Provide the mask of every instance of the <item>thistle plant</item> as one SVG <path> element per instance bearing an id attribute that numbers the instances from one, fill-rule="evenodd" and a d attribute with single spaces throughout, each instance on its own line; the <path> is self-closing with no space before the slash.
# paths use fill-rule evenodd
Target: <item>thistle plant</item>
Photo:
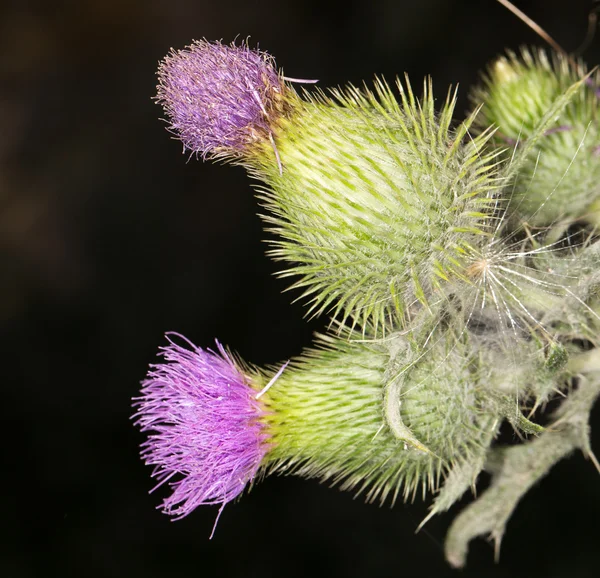
<path id="1" fill-rule="evenodd" d="M 141 452 L 160 484 L 168 481 L 173 492 L 161 505 L 165 512 L 180 518 L 201 504 L 228 504 L 259 476 L 275 472 L 313 477 L 381 502 L 434 495 L 429 517 L 446 510 L 474 486 L 483 469 L 492 473 L 492 486 L 458 515 L 447 536 L 446 555 L 452 565 L 463 566 L 470 539 L 489 533 L 498 547 L 507 521 L 521 496 L 560 459 L 578 448 L 598 467 L 589 442 L 589 412 L 600 391 L 600 242 L 599 238 L 600 176 L 597 75 L 588 74 L 583 63 L 532 48 L 500 57 L 472 92 L 473 112 L 462 122 L 455 120 L 456 90 L 437 108 L 429 79 L 417 98 L 407 78 L 393 86 L 378 78 L 373 89 L 295 90 L 295 82 L 277 70 L 273 57 L 247 46 L 201 41 L 166 57 L 159 67 L 158 101 L 164 108 L 171 129 L 191 154 L 243 164 L 252 178 L 271 245 L 269 255 L 284 264 L 281 273 L 308 303 L 307 314 L 330 316 L 330 330 L 298 357 L 277 367 L 260 368 L 236 358 L 217 344 L 218 353 L 171 343 L 161 350 L 165 361 L 152 367 L 135 402 L 137 423 L 148 436 Z M 503 423 L 511 424 L 523 442 L 505 449 L 495 441 Z M 556 412 L 545 416 L 546 402 L 559 396 L 563 401 Z"/>

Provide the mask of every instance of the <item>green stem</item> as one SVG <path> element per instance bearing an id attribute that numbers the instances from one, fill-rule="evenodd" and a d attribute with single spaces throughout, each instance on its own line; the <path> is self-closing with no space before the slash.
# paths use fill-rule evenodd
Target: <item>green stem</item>
<path id="1" fill-rule="evenodd" d="M 486 467 L 492 474 L 492 485 L 475 501 L 465 508 L 454 520 L 447 534 L 445 550 L 447 560 L 453 567 L 464 567 L 469 543 L 475 537 L 489 534 L 495 542 L 496 557 L 498 556 L 500 544 L 507 522 L 517 504 L 531 486 L 545 476 L 552 466 L 576 449 L 581 449 L 600 471 L 600 466 L 591 450 L 589 438 L 589 414 L 596 399 L 600 394 L 600 371 L 587 376 L 579 375 L 579 386 L 563 403 L 554 416 L 557 420 L 540 436 L 522 445 L 506 448 L 499 448 L 491 452 Z M 593 359 L 598 362 L 598 352 Z"/>

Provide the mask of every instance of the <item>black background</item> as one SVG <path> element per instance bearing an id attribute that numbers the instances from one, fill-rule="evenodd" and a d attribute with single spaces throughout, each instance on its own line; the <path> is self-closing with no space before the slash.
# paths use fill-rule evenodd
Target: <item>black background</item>
<path id="1" fill-rule="evenodd" d="M 0 10 L 0 317 L 2 373 L 2 527 L 0 542 L 1 577 L 75 577 L 316 576 L 452 576 L 441 551 L 445 530 L 457 508 L 414 533 L 427 508 L 425 503 L 378 508 L 309 480 L 271 477 L 225 510 L 213 541 L 208 540 L 217 509 L 203 507 L 176 524 L 155 509 L 160 497 L 147 493 L 154 483 L 138 457 L 139 433 L 132 427 L 130 402 L 167 329 L 183 333 L 200 346 L 211 346 L 216 336 L 254 364 L 276 363 L 298 353 L 325 322 L 303 320 L 303 308 L 273 275 L 277 267 L 264 256 L 263 236 L 249 182 L 242 169 L 187 160 L 165 129 L 154 101 L 156 63 L 172 47 L 181 48 L 195 38 L 231 40 L 239 34 L 273 54 L 288 76 L 319 79 L 324 87 L 408 72 L 417 86 L 427 73 L 433 76 L 436 95 L 442 99 L 449 84 L 460 83 L 459 115 L 467 110 L 466 92 L 486 63 L 505 48 L 542 41 L 494 0 L 326 1 L 84 0 L 79 2 L 3 0 Z M 600 479 L 590 463 L 577 454 L 561 463 L 525 498 L 510 521 L 499 564 L 494 564 L 492 547 L 483 540 L 474 542 L 464 576 L 596 577 L 600 543 Z M 585 36 L 590 0 L 523 0 L 518 4 L 569 50 L 576 49 Z M 589 65 L 600 62 L 599 39 L 585 54 Z M 600 452 L 600 408 L 596 408 L 594 446 Z"/>

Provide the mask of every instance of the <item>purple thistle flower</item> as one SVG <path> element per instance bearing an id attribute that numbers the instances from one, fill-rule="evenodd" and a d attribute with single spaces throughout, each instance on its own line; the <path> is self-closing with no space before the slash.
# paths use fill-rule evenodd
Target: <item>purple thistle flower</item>
<path id="1" fill-rule="evenodd" d="M 266 53 L 251 49 L 247 46 L 224 45 L 219 42 L 208 42 L 203 40 L 195 42 L 183 50 L 173 51 L 161 62 L 158 72 L 159 80 L 157 100 L 163 106 L 171 124 L 170 129 L 177 134 L 187 148 L 205 157 L 210 154 L 226 154 L 238 156 L 246 151 L 249 144 L 259 139 L 271 139 L 271 118 L 277 107 L 277 99 L 283 88 L 283 81 L 275 70 L 273 58 Z"/>
<path id="2" fill-rule="evenodd" d="M 268 437 L 260 420 L 263 413 L 255 392 L 217 340 L 218 354 L 210 350 L 205 351 L 186 340 L 192 349 L 187 349 L 176 344 L 168 337 L 170 344 L 160 349 L 165 362 L 153 365 L 142 385 L 141 396 L 134 400 L 136 424 L 145 432 L 151 432 L 142 446 L 141 455 L 147 465 L 154 465 L 153 475 L 159 482 L 156 488 L 168 481 L 173 493 L 160 506 L 165 513 L 180 519 L 201 505 L 221 504 L 219 515 L 226 503 L 237 497 L 254 477 L 268 448 Z"/>

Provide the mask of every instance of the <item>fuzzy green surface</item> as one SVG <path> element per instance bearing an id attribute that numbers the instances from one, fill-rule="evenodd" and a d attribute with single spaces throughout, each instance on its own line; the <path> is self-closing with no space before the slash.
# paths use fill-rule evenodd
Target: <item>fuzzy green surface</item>
<path id="1" fill-rule="evenodd" d="M 519 217 L 534 225 L 550 225 L 561 219 L 586 218 L 592 204 L 600 198 L 600 129 L 598 125 L 599 99 L 595 92 L 600 80 L 600 75 L 591 76 L 591 86 L 585 84 L 578 92 L 528 155 L 527 161 L 519 174 L 511 200 L 511 210 Z M 519 56 L 510 51 L 491 67 L 482 85 L 472 93 L 473 105 L 485 104 L 475 122 L 476 127 L 486 131 L 491 126 L 499 127 L 493 142 L 500 147 L 507 147 L 507 156 L 511 154 L 511 149 L 532 136 L 537 124 L 555 101 L 586 74 L 585 65 L 570 63 L 565 56 L 554 54 L 550 57 L 542 50 L 522 50 Z"/>
<path id="2" fill-rule="evenodd" d="M 567 378 L 561 371 L 567 361 L 572 341 L 589 341 L 594 329 L 591 295 L 597 290 L 600 262 L 594 240 L 580 241 L 586 230 L 552 243 L 541 231 L 511 238 L 495 237 L 474 257 L 469 270 L 470 283 L 455 283 L 446 304 L 446 317 L 458 333 L 468 335 L 470 354 L 477 358 L 479 380 L 496 391 L 515 398 L 532 407 L 536 407 L 565 387 Z"/>
<path id="3" fill-rule="evenodd" d="M 546 271 L 552 271 L 552 276 L 562 282 L 563 297 L 560 304 L 548 308 L 540 318 L 540 323 L 553 328 L 559 339 L 567 345 L 571 344 L 577 350 L 582 342 L 596 348 L 600 347 L 600 239 L 592 238 L 580 246 L 567 250 L 539 255 L 540 265 Z"/>
<path id="4" fill-rule="evenodd" d="M 368 501 L 414 497 L 416 492 L 436 489 L 449 468 L 472 457 L 485 449 L 491 440 L 490 427 L 498 419 L 486 415 L 464 362 L 446 371 L 437 357 L 418 365 L 404 385 L 399 399 L 402 419 L 428 448 L 425 452 L 395 436 L 388 426 L 383 406 L 390 359 L 387 345 L 372 343 L 353 343 L 335 338 L 321 338 L 320 348 L 311 350 L 292 362 L 263 397 L 266 414 L 264 418 L 272 445 L 263 462 L 265 473 L 278 472 L 316 478 L 366 495 Z M 251 378 L 257 389 L 269 381 L 270 375 L 259 373 Z"/>
<path id="5" fill-rule="evenodd" d="M 400 85 L 401 97 L 399 103 L 388 85 L 379 82 L 374 93 L 348 89 L 331 97 L 321 94 L 306 100 L 291 100 L 292 114 L 274 131 L 276 147 L 281 160 L 281 173 L 272 151 L 266 150 L 254 174 L 268 185 L 258 190 L 264 206 L 269 212 L 264 218 L 275 237 L 270 255 L 292 265 L 280 275 L 300 277 L 295 284 L 310 301 L 310 313 L 332 312 L 342 320 L 383 328 L 386 321 L 400 326 L 405 323 L 415 302 L 428 303 L 441 283 L 462 273 L 462 254 L 486 230 L 492 194 L 495 185 L 494 158 L 481 153 L 487 136 L 474 139 L 466 135 L 469 121 L 454 130 L 450 127 L 455 97 L 450 94 L 440 114 L 435 113 L 431 85 L 425 84 L 423 98 L 418 102 L 411 90 Z"/>
<path id="6" fill-rule="evenodd" d="M 464 348 L 456 346 L 450 348 L 437 346 L 430 351 L 408 372 L 402 389 L 400 414 L 407 427 L 434 453 L 439 456 L 464 456 L 474 452 L 478 454 L 478 444 L 486 437 L 485 433 L 493 427 L 494 420 L 484 416 L 495 416 L 498 412 L 493 401 L 487 399 L 489 392 L 480 384 L 475 365 Z"/>

